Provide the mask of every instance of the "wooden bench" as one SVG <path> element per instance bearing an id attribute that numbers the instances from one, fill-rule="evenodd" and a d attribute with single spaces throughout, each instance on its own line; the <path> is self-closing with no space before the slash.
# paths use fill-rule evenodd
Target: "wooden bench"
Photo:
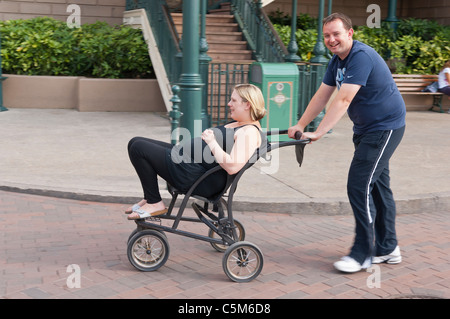
<path id="1" fill-rule="evenodd" d="M 439 108 L 439 112 L 443 113 L 442 105 L 442 101 L 443 93 L 439 92 L 434 93 L 430 92 L 422 92 L 422 90 L 432 83 L 438 81 L 438 75 L 429 75 L 407 74 L 392 74 L 395 82 L 399 90 L 402 95 L 428 95 L 433 97 L 433 104 L 429 110 L 434 110 L 435 106 Z"/>

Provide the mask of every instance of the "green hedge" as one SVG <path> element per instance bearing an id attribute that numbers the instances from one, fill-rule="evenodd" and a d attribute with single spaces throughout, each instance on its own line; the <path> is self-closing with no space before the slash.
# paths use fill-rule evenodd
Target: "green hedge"
<path id="1" fill-rule="evenodd" d="M 382 23 L 381 28 L 356 27 L 354 39 L 358 40 L 372 46 L 377 52 L 387 60 L 392 61 L 392 65 L 396 73 L 403 74 L 438 74 L 446 61 L 450 60 L 450 26 L 443 26 L 434 21 L 411 18 L 407 19 L 402 19 L 399 23 L 396 31 L 392 30 L 387 23 Z"/>
<path id="2" fill-rule="evenodd" d="M 65 22 L 46 17 L 41 17 L 27 20 L 16 20 L 0 21 L 0 27 L 2 66 L 4 73 L 26 75 L 81 76 L 103 78 L 146 78 L 153 77 L 153 71 L 146 44 L 141 31 L 125 26 L 110 26 L 104 22 L 97 22 L 93 24 L 85 24 L 78 28 L 68 28 Z"/>
<path id="3" fill-rule="evenodd" d="M 382 56 L 387 60 L 395 73 L 406 74 L 437 74 L 440 70 L 446 61 L 450 60 L 450 26 L 443 26 L 434 21 L 411 18 L 407 19 L 402 19 L 399 23 L 396 31 L 392 30 L 388 24 L 383 22 L 380 28 L 371 28 L 364 26 L 355 26 L 354 40 L 358 40 L 371 46 Z M 313 54 L 314 46 L 317 40 L 317 32 L 316 28 L 310 29 L 311 21 L 316 21 L 302 16 L 301 23 L 297 23 L 299 28 L 296 32 L 296 38 L 299 49 L 297 54 L 301 57 L 303 61 L 309 61 Z M 274 24 L 274 27 L 284 44 L 287 46 L 290 40 L 290 17 L 284 16 L 281 13 L 277 12 L 269 16 Z M 302 28 L 302 25 L 307 25 L 309 28 Z"/>

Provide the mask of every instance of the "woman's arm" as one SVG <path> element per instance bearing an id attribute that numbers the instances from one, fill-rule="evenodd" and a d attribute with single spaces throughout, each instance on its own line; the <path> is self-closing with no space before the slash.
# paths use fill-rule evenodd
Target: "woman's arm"
<path id="1" fill-rule="evenodd" d="M 219 145 L 215 139 L 213 131 L 209 129 L 204 131 L 202 134 L 202 138 L 208 145 L 217 162 L 228 174 L 233 175 L 240 171 L 254 153 L 261 143 L 259 130 L 255 126 L 248 125 L 236 131 L 234 136 L 235 142 L 230 154 L 226 153 Z"/>

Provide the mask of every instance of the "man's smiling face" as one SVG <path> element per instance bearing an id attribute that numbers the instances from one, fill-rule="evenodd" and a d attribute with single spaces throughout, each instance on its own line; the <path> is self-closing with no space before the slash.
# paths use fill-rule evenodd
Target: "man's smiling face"
<path id="1" fill-rule="evenodd" d="M 353 41 L 352 37 L 354 32 L 353 29 L 346 30 L 341 20 L 337 19 L 330 22 L 326 23 L 323 27 L 324 42 L 327 48 L 334 54 L 338 55 L 341 60 L 345 59 L 349 53 L 352 47 Z"/>

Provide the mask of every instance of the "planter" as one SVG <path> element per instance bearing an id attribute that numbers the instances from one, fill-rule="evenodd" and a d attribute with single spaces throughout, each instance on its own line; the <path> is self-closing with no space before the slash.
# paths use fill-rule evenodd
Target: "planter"
<path id="1" fill-rule="evenodd" d="M 78 77 L 32 76 L 4 74 L 7 78 L 3 83 L 4 105 L 8 108 L 54 108 L 71 109 L 77 107 L 77 101 Z"/>
<path id="2" fill-rule="evenodd" d="M 116 111 L 139 112 L 165 112 L 166 108 L 156 79 L 145 79 L 141 80 L 137 79 L 102 79 L 80 78 L 79 82 L 78 111 Z"/>
<path id="3" fill-rule="evenodd" d="M 76 109 L 83 112 L 94 111 L 139 112 L 166 112 L 165 105 L 156 79 L 93 79 L 81 77 L 47 76 L 29 76 L 4 74 L 8 79 L 3 82 L 3 94 L 5 108 L 43 108 Z"/>

